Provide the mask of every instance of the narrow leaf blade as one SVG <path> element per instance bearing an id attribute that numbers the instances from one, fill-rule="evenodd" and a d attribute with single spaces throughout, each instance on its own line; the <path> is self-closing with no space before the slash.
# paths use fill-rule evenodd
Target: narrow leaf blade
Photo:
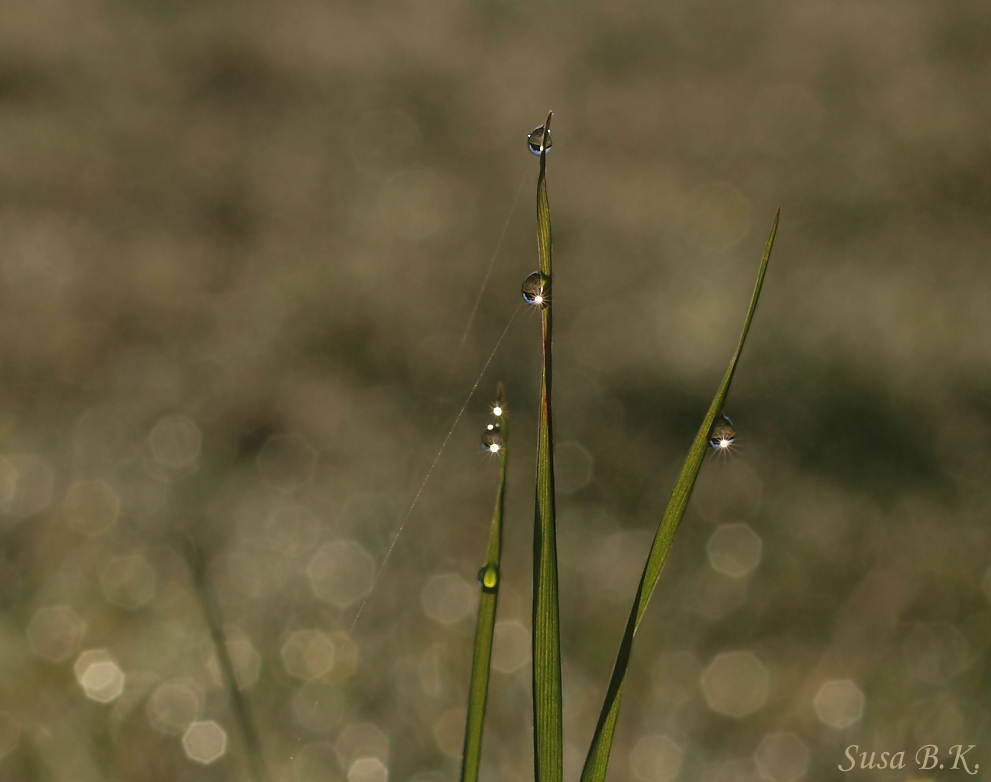
<path id="1" fill-rule="evenodd" d="M 780 208 L 776 213 L 765 249 L 752 298 L 738 344 L 720 385 L 692 444 L 655 535 L 625 630 L 609 684 L 606 696 L 582 774 L 581 782 L 604 782 L 618 716 L 624 682 L 634 638 L 671 547 L 679 525 L 687 506 L 708 446 L 708 437 L 717 417 L 721 412 L 757 306 L 780 217 Z"/>
<path id="2" fill-rule="evenodd" d="M 462 782 L 478 782 L 482 737 L 490 674 L 490 669 L 500 576 L 503 518 L 506 482 L 508 427 L 504 389 L 500 382 L 497 393 L 497 403 L 502 412 L 498 419 L 503 444 L 499 452 L 500 464 L 499 481 L 486 559 L 479 575 L 482 589 L 479 605 L 474 646 L 465 737 L 463 749 L 461 778 Z"/>
<path id="3" fill-rule="evenodd" d="M 537 193 L 537 225 L 540 271 L 546 280 L 549 296 L 541 310 L 543 353 L 538 431 L 533 574 L 533 645 L 532 664 L 535 782 L 561 782 L 563 774 L 562 696 L 559 613 L 551 395 L 552 381 L 552 312 L 553 286 L 551 256 L 551 227 L 546 178 L 546 149 L 541 148 Z M 552 114 L 548 115 L 544 130 L 547 137 Z"/>

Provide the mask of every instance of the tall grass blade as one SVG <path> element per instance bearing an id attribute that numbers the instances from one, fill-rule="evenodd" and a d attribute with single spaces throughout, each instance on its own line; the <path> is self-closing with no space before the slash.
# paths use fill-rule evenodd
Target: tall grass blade
<path id="1" fill-rule="evenodd" d="M 677 530 L 686 508 L 708 447 L 708 437 L 717 417 L 721 412 L 754 315 L 770 256 L 780 216 L 780 208 L 774 219 L 762 260 L 752 298 L 739 341 L 722 381 L 692 444 L 654 538 L 638 588 L 611 677 L 603 706 L 581 777 L 581 782 L 602 782 L 605 778 L 619 710 L 625 676 L 628 666 L 633 640 L 673 542 Z"/>
<path id="2" fill-rule="evenodd" d="M 506 481 L 508 432 L 505 395 L 503 385 L 499 382 L 497 392 L 497 405 L 501 412 L 498 423 L 502 438 L 502 445 L 498 452 L 500 463 L 499 481 L 486 559 L 479 573 L 479 579 L 482 591 L 480 599 L 476 628 L 462 764 L 461 777 L 462 782 L 476 782 L 478 778 L 483 728 L 490 674 L 490 668 L 500 575 L 503 515 Z"/>
<path id="3" fill-rule="evenodd" d="M 533 641 L 532 666 L 535 782 L 561 782 L 563 772 L 562 700 L 557 556 L 556 543 L 551 395 L 552 383 L 552 338 L 553 286 L 551 256 L 551 226 L 546 179 L 546 148 L 541 146 L 537 196 L 537 228 L 540 271 L 545 279 L 545 302 L 541 309 L 543 351 L 538 432 L 533 574 Z M 548 137 L 552 112 L 545 123 L 544 139 Z"/>
<path id="4" fill-rule="evenodd" d="M 247 701 L 238 686 L 235 670 L 222 620 L 219 604 L 207 574 L 207 564 L 204 554 L 191 540 L 187 550 L 195 588 L 202 605 L 222 677 L 227 690 L 235 720 L 239 728 L 247 755 L 246 759 L 250 775 L 255 782 L 270 782 L 259 735 Z"/>

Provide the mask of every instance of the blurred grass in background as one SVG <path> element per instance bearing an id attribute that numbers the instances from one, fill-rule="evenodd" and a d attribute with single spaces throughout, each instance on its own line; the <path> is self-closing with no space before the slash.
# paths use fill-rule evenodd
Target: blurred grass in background
<path id="1" fill-rule="evenodd" d="M 242 780 L 245 757 L 182 546 L 192 534 L 207 553 L 236 668 L 275 779 L 440 782 L 456 777 L 463 733 L 474 610 L 497 467 L 477 447 L 489 400 L 475 398 L 419 501 L 353 633 L 351 620 L 455 414 L 518 301 L 520 280 L 537 267 L 525 135 L 552 109 L 559 518 L 567 779 L 579 774 L 637 576 L 682 458 L 736 339 L 768 219 L 784 206 L 774 265 L 727 410 L 740 433 L 735 456 L 706 464 L 634 655 L 609 778 L 791 781 L 831 774 L 848 743 L 882 751 L 987 740 L 985 661 L 991 641 L 987 478 L 991 450 L 991 313 L 988 309 L 991 189 L 991 13 L 983 3 L 551 3 L 41 2 L 0 7 L 0 780 Z M 532 769 L 528 653 L 531 488 L 539 359 L 538 321 L 520 313 L 481 387 L 502 378 L 514 403 L 515 438 L 482 780 L 526 780 Z M 459 363 L 451 363 L 522 176 L 526 184 Z"/>

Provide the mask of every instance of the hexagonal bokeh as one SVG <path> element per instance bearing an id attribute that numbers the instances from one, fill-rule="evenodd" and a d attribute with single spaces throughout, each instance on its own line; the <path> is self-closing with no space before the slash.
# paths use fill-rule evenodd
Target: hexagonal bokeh
<path id="1" fill-rule="evenodd" d="M 15 750 L 19 742 L 20 736 L 20 726 L 7 712 L 0 712 L 0 760 Z"/>
<path id="2" fill-rule="evenodd" d="M 865 702 L 865 696 L 858 686 L 850 680 L 834 680 L 823 683 L 812 702 L 819 720 L 825 724 L 835 728 L 844 728 L 860 720 L 863 713 Z"/>
<path id="3" fill-rule="evenodd" d="M 317 452 L 300 434 L 280 434 L 270 437 L 258 454 L 256 462 L 261 478 L 272 487 L 287 491 L 292 491 L 303 486 L 311 480 L 316 469 Z"/>
<path id="4" fill-rule="evenodd" d="M 495 670 L 506 674 L 513 673 L 528 663 L 531 657 L 531 633 L 519 620 L 503 620 L 497 622 L 494 629 L 493 647 L 491 661 L 491 667 Z"/>
<path id="5" fill-rule="evenodd" d="M 915 625 L 904 641 L 903 649 L 907 665 L 912 676 L 932 684 L 943 684 L 960 673 L 967 667 L 969 660 L 969 646 L 967 640 L 957 628 L 949 623 L 940 622 L 929 624 L 922 623 Z"/>
<path id="6" fill-rule="evenodd" d="M 389 740 L 379 727 L 372 723 L 360 723 L 347 726 L 341 731 L 335 744 L 335 748 L 342 767 L 349 767 L 356 759 L 372 757 L 377 758 L 384 762 L 388 761 L 389 745 Z"/>
<path id="7" fill-rule="evenodd" d="M 733 523 L 719 526 L 708 541 L 707 550 L 711 567 L 718 572 L 734 578 L 743 577 L 757 567 L 761 559 L 762 541 L 749 525 L 742 523 Z"/>
<path id="8" fill-rule="evenodd" d="M 195 460 L 200 455 L 202 444 L 202 432 L 195 422 L 187 416 L 177 415 L 163 418 L 155 424 L 148 436 L 148 442 L 155 460 L 166 467 L 173 469 L 181 469 Z"/>
<path id="9" fill-rule="evenodd" d="M 640 738 L 630 753 L 630 765 L 637 779 L 647 782 L 667 782 L 677 776 L 680 770 L 683 756 L 682 750 L 675 742 L 665 735 L 653 735 Z"/>
<path id="10" fill-rule="evenodd" d="M 109 484 L 102 480 L 76 481 L 68 488 L 63 505 L 63 510 L 67 524 L 80 533 L 87 535 L 98 535 L 110 529 L 116 523 L 121 507 L 120 497 Z"/>
<path id="11" fill-rule="evenodd" d="M 123 691 L 125 683 L 125 675 L 119 666 L 105 649 L 84 650 L 79 656 L 73 666 L 75 677 L 89 699 L 102 703 L 108 703 L 119 697 Z"/>
<path id="12" fill-rule="evenodd" d="M 441 624 L 450 625 L 469 615 L 476 602 L 478 590 L 458 575 L 453 573 L 434 575 L 428 580 L 421 593 L 421 603 L 428 616 Z"/>
<path id="13" fill-rule="evenodd" d="M 146 710 L 150 723 L 155 730 L 166 735 L 181 736 L 198 717 L 203 703 L 203 697 L 197 685 L 191 682 L 178 680 L 164 683 L 157 687 L 148 700 L 146 706 Z"/>
<path id="14" fill-rule="evenodd" d="M 351 765 L 348 771 L 348 782 L 387 782 L 388 778 L 388 770 L 384 763 L 379 759 L 375 757 L 366 757 L 356 759 Z"/>
<path id="15" fill-rule="evenodd" d="M 139 554 L 114 558 L 110 560 L 100 577 L 101 589 L 106 600 L 112 604 L 125 609 L 133 610 L 152 601 L 156 591 L 156 573 L 150 564 Z"/>
<path id="16" fill-rule="evenodd" d="M 371 588 L 375 575 L 375 562 L 369 553 L 357 543 L 352 541 L 336 541 L 323 545 L 311 561 L 307 569 L 312 591 L 317 597 L 341 608 L 351 606 L 367 594 Z"/>
<path id="17" fill-rule="evenodd" d="M 35 654 L 52 662 L 62 662 L 73 656 L 79 649 L 85 627 L 81 619 L 68 606 L 54 606 L 37 610 L 27 628 L 28 639 Z"/>
<path id="18" fill-rule="evenodd" d="M 806 774 L 808 766 L 808 749 L 802 740 L 792 733 L 775 733 L 766 735 L 754 754 L 754 759 L 763 777 L 771 782 L 794 782 Z"/>
<path id="19" fill-rule="evenodd" d="M 82 677 L 88 667 L 96 662 L 106 662 L 114 659 L 106 649 L 87 649 L 81 652 L 72 665 L 72 671 L 76 678 L 77 684 L 82 684 Z"/>
<path id="20" fill-rule="evenodd" d="M 281 652 L 281 657 L 286 671 L 292 676 L 303 679 L 311 679 L 321 677 L 330 671 L 334 666 L 336 651 L 334 643 L 327 634 L 314 630 L 300 630 L 292 633 L 283 645 Z"/>
<path id="21" fill-rule="evenodd" d="M 190 725 L 182 737 L 182 743 L 185 753 L 189 759 L 202 764 L 209 764 L 214 762 L 225 754 L 227 743 L 227 734 L 214 720 L 209 721 L 195 722 Z"/>
<path id="22" fill-rule="evenodd" d="M 738 718 L 743 717 L 761 707 L 767 701 L 770 677 L 767 670 L 758 660 L 752 652 L 746 651 L 720 653 L 710 664 L 702 675 L 701 684 L 708 705 L 713 711 L 728 716 Z"/>

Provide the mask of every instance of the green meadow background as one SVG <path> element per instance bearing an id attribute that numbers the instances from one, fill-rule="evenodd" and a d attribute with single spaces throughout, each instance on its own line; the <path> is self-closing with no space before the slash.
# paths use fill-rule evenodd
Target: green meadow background
<path id="1" fill-rule="evenodd" d="M 989 461 L 991 457 L 991 9 L 982 1 L 603 2 L 268 0 L 39 0 L 0 7 L 0 781 L 247 780 L 247 758 L 185 551 L 196 545 L 227 631 L 231 656 L 275 782 L 453 782 L 458 775 L 477 593 L 498 469 L 478 444 L 499 379 L 505 381 L 512 426 L 502 585 L 482 773 L 485 782 L 532 779 L 529 626 L 539 319 L 520 306 L 519 282 L 537 267 L 534 212 L 537 160 L 526 151 L 525 135 L 555 110 L 548 178 L 554 229 L 555 384 L 566 779 L 577 780 L 642 564 L 679 467 L 734 347 L 775 208 L 784 212 L 762 298 L 726 409 L 739 433 L 732 453 L 708 460 L 636 643 L 610 770 L 610 780 L 733 782 L 911 778 L 918 746 L 978 745 L 966 758 L 991 770 Z M 846 746 L 907 754 L 909 770 L 839 774 Z M 424 487 L 424 478 L 506 325 L 510 326 Z M 370 595 L 368 589 L 403 521 L 405 525 Z"/>

